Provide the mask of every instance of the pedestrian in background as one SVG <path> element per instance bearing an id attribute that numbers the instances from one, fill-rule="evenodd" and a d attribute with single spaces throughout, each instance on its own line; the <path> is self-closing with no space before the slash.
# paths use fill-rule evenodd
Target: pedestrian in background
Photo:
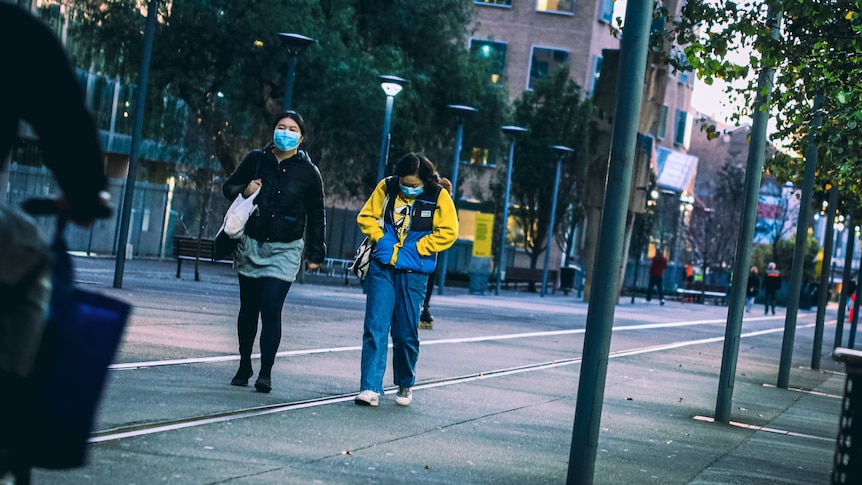
<path id="1" fill-rule="evenodd" d="M 646 298 L 647 303 L 651 301 L 653 288 L 656 288 L 658 297 L 662 306 L 666 303 L 663 294 L 663 275 L 667 265 L 667 260 L 664 256 L 661 247 L 656 253 L 652 260 L 649 271 L 649 283 Z"/>
<path id="2" fill-rule="evenodd" d="M 765 310 L 764 315 L 768 314 L 771 308 L 772 315 L 775 315 L 775 304 L 777 292 L 781 287 L 781 280 L 780 273 L 776 268 L 776 263 L 770 262 L 768 265 L 766 273 L 763 279 L 762 286 L 765 292 Z"/>
<path id="3" fill-rule="evenodd" d="M 240 308 L 237 321 L 237 329 L 240 358 L 239 368 L 230 384 L 246 387 L 253 374 L 251 355 L 260 317 L 260 368 L 255 388 L 258 392 L 268 393 L 272 390 L 271 372 L 282 335 L 282 309 L 288 292 L 299 270 L 304 251 L 308 271 L 314 271 L 324 261 L 326 252 L 324 198 L 322 178 L 318 169 L 305 151 L 298 149 L 306 134 L 305 121 L 296 111 L 286 111 L 279 114 L 273 123 L 272 142 L 262 149 L 248 153 L 223 186 L 223 194 L 231 201 L 241 193 L 248 198 L 259 188 L 260 192 L 255 201 L 257 208 L 248 221 L 234 255 L 234 266 L 238 274 L 240 293 Z"/>
<path id="4" fill-rule="evenodd" d="M 760 290 L 760 279 L 758 274 L 758 270 L 756 266 L 752 266 L 748 277 L 746 295 L 745 311 L 750 312 L 753 306 L 755 298 Z"/>
<path id="5" fill-rule="evenodd" d="M 429 276 L 426 294 L 420 318 L 419 329 L 433 329 L 433 323 L 434 319 L 430 312 L 430 301 L 436 282 L 438 273 L 435 267 L 435 271 Z M 438 184 L 442 187 L 450 194 L 452 194 L 452 186 L 451 181 L 447 178 L 439 176 L 439 172 L 434 174 Z"/>
<path id="6" fill-rule="evenodd" d="M 404 156 L 396 165 L 392 176 L 381 180 L 357 216 L 357 222 L 360 228 L 375 244 L 365 284 L 367 295 L 362 342 L 360 393 L 354 398 L 357 405 L 378 406 L 379 394 L 384 394 L 383 379 L 387 363 L 388 341 L 391 333 L 393 348 L 392 364 L 395 384 L 398 388 L 396 404 L 407 407 L 412 401 L 412 388 L 415 382 L 415 368 L 419 353 L 418 326 L 423 300 L 427 292 L 429 275 L 436 269 L 437 254 L 453 245 L 458 235 L 458 221 L 453 201 L 448 192 L 437 184 L 434 164 L 422 153 L 411 153 Z"/>

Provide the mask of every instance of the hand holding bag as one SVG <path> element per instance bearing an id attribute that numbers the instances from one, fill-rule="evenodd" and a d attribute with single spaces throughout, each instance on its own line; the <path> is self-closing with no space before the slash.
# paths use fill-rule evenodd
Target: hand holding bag
<path id="1" fill-rule="evenodd" d="M 248 220 L 251 214 L 258 208 L 254 202 L 260 191 L 260 187 L 252 194 L 247 198 L 241 193 L 236 197 L 226 212 L 220 231 L 225 233 L 230 239 L 237 239 L 241 238 L 244 232 L 244 227 Z"/>
<path id="2" fill-rule="evenodd" d="M 370 266 L 371 258 L 375 245 L 367 235 L 360 244 L 355 252 L 354 261 L 348 269 L 350 273 L 362 279 L 366 277 Z M 382 206 L 381 217 L 377 220 L 381 228 L 384 224 L 384 213 L 389 201 L 389 195 L 388 192 Z"/>

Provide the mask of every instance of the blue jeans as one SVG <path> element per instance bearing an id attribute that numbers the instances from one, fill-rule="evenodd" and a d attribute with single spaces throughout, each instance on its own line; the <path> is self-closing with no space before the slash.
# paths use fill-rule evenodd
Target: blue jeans
<path id="1" fill-rule="evenodd" d="M 360 391 L 369 390 L 383 394 L 383 379 L 386 368 L 389 336 L 391 333 L 393 345 L 393 363 L 394 383 L 401 387 L 412 387 L 415 382 L 415 367 L 419 353 L 418 323 L 422 304 L 427 290 L 428 278 L 427 274 L 399 270 L 372 260 L 365 282 L 367 295 L 361 358 L 361 374 Z"/>

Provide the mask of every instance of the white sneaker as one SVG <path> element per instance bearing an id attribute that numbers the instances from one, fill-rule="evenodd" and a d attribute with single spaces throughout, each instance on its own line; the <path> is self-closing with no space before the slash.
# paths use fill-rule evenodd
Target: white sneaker
<path id="1" fill-rule="evenodd" d="M 400 387 L 396 395 L 396 404 L 402 406 L 407 406 L 411 404 L 412 400 L 412 388 L 406 387 Z"/>
<path id="2" fill-rule="evenodd" d="M 378 406 L 379 398 L 378 393 L 370 390 L 364 390 L 357 395 L 354 400 L 355 404 L 360 405 L 367 406 L 371 406 L 375 407 Z"/>

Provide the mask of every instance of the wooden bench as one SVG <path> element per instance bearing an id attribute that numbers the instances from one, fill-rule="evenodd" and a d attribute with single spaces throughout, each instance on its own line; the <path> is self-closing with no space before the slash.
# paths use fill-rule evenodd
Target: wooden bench
<path id="1" fill-rule="evenodd" d="M 687 283 L 684 288 L 679 288 L 675 291 L 682 297 L 683 301 L 691 301 L 699 303 L 704 303 L 704 298 L 711 298 L 716 305 L 727 305 L 727 293 L 726 288 L 720 285 L 707 285 L 705 286 L 701 283 Z"/>
<path id="2" fill-rule="evenodd" d="M 536 283 L 541 285 L 544 273 L 544 269 L 538 269 L 514 267 L 506 267 L 505 274 L 503 281 L 505 289 L 508 289 L 509 283 L 513 284 L 514 289 L 517 289 L 517 283 Z M 558 270 L 548 270 L 547 283 L 548 287 L 555 294 L 558 278 Z"/>
<path id="3" fill-rule="evenodd" d="M 349 285 L 349 268 L 354 260 L 350 259 L 325 258 L 324 262 L 311 274 L 316 274 L 331 277 L 338 276 L 344 278 L 344 284 Z"/>
<path id="4" fill-rule="evenodd" d="M 233 256 L 231 254 L 220 260 L 214 260 L 212 257 L 214 243 L 213 239 L 204 238 L 199 241 L 195 238 L 187 236 L 179 236 L 175 235 L 173 238 L 173 255 L 177 260 L 177 268 L 176 277 L 180 279 L 181 273 L 181 268 L 183 260 L 193 260 L 197 259 L 204 262 L 229 263 L 233 262 Z M 196 273 L 196 282 L 199 276 Z"/>

